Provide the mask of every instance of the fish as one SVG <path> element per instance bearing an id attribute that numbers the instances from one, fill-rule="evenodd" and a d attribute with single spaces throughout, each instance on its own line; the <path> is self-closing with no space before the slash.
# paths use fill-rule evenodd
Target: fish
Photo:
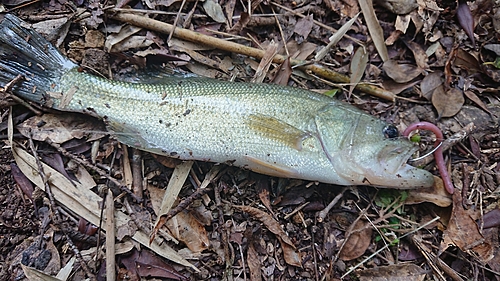
<path id="1" fill-rule="evenodd" d="M 338 185 L 367 185 L 385 188 L 410 189 L 433 186 L 434 179 L 430 172 L 407 164 L 408 159 L 419 148 L 406 138 L 400 137 L 396 127 L 339 100 L 301 88 L 259 83 L 231 82 L 199 77 L 163 77 L 154 81 L 137 77 L 133 83 L 108 79 L 83 72 L 79 66 L 63 55 L 52 45 L 26 23 L 11 14 L 6 14 L 0 26 L 0 83 L 2 87 L 20 74 L 25 78 L 13 85 L 12 92 L 24 99 L 37 104 L 64 112 L 78 112 L 98 117 L 104 121 L 111 134 L 124 144 L 141 150 L 184 160 L 194 160 L 221 163 L 236 166 L 262 174 L 286 178 L 293 178 Z"/>

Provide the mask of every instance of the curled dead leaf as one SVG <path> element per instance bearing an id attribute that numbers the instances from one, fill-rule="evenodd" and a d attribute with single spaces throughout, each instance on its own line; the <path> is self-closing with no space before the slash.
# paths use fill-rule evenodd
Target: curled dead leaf
<path id="1" fill-rule="evenodd" d="M 461 109 L 465 101 L 463 93 L 461 90 L 455 88 L 451 88 L 447 91 L 445 91 L 443 86 L 439 86 L 434 92 L 432 96 L 432 105 L 436 108 L 439 117 L 451 117 L 458 113 Z"/>

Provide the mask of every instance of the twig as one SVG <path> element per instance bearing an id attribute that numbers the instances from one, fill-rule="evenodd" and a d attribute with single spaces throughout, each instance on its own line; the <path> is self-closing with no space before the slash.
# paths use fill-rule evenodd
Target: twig
<path id="1" fill-rule="evenodd" d="M 132 184 L 133 192 L 137 197 L 142 198 L 143 190 L 143 179 L 142 174 L 143 176 L 142 165 L 142 155 L 140 150 L 135 148 L 132 148 L 132 162 L 131 160 L 132 175 L 133 183 Z"/>
<path id="2" fill-rule="evenodd" d="M 326 207 L 318 213 L 317 217 L 317 221 L 321 223 L 327 215 L 329 212 L 340 199 L 342 198 L 343 194 L 347 189 L 345 188 L 343 188 L 341 192 L 329 203 L 327 207 Z"/>
<path id="3" fill-rule="evenodd" d="M 188 206 L 192 204 L 192 202 L 200 198 L 207 193 L 213 189 L 209 188 L 198 188 L 197 190 L 188 197 L 182 201 L 175 207 L 170 210 L 164 217 L 165 219 L 163 220 L 167 221 L 169 220 L 176 215 L 187 208 Z"/>
<path id="4" fill-rule="evenodd" d="M 233 53 L 240 54 L 260 59 L 264 57 L 266 51 L 209 36 L 189 30 L 178 27 L 176 27 L 172 34 L 176 37 L 185 40 L 209 46 Z M 110 14 L 110 18 L 135 25 L 144 28 L 166 34 L 172 32 L 173 27 L 172 25 L 142 16 L 128 13 L 117 13 Z M 302 65 L 299 68 L 307 72 L 309 71 L 329 80 L 340 83 L 349 83 L 351 79 L 347 76 L 326 68 L 321 65 L 316 63 L 306 64 L 302 60 L 290 59 L 291 66 Z M 364 83 L 359 83 L 356 87 L 356 89 L 380 98 L 392 101 L 395 101 L 395 96 L 392 92 Z M 273 62 L 280 64 L 284 62 L 288 57 L 278 54 L 274 56 Z"/>
<path id="5" fill-rule="evenodd" d="M 115 275 L 116 277 L 115 250 L 115 230 L 114 203 L 112 191 L 109 188 L 106 197 L 106 280 L 116 280 Z"/>

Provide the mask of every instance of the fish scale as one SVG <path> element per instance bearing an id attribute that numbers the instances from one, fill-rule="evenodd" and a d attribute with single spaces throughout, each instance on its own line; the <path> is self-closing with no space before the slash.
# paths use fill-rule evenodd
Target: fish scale
<path id="1" fill-rule="evenodd" d="M 199 160 L 231 164 L 263 174 L 343 185 L 370 185 L 403 189 L 432 186 L 433 178 L 429 172 L 411 166 L 405 163 L 417 147 L 406 139 L 397 137 L 393 126 L 359 110 L 350 105 L 323 95 L 299 88 L 275 85 L 219 81 L 215 79 L 192 77 L 165 77 L 152 83 L 146 78 L 137 77 L 136 83 L 115 81 L 80 72 L 78 66 L 60 54 L 58 50 L 16 17 L 8 14 L 0 25 L 0 85 L 4 85 L 19 74 L 26 78 L 13 88 L 14 93 L 28 100 L 62 111 L 82 112 L 103 119 L 114 136 L 123 143 L 144 150 L 185 160 Z"/>

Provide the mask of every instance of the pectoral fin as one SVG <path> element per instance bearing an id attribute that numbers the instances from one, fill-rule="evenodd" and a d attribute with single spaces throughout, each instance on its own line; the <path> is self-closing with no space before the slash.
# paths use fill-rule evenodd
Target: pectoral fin
<path id="1" fill-rule="evenodd" d="M 309 132 L 301 130 L 285 122 L 268 115 L 260 114 L 251 114 L 246 121 L 250 128 L 254 130 L 263 134 L 267 138 L 281 142 L 289 146 L 298 150 L 302 150 L 302 142 L 312 136 Z"/>
<path id="2" fill-rule="evenodd" d="M 272 176 L 288 178 L 295 178 L 298 176 L 298 172 L 295 169 L 274 163 L 272 163 L 250 156 L 244 156 L 250 163 L 248 166 L 249 169 L 255 172 Z"/>

